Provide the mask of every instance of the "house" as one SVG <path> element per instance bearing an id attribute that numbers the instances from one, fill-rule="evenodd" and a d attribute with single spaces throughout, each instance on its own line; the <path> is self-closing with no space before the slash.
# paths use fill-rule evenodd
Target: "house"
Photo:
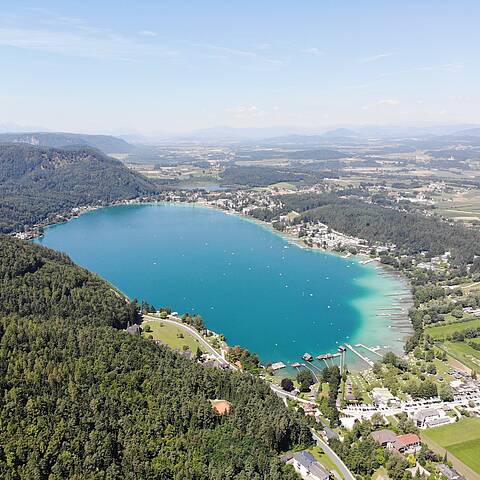
<path id="1" fill-rule="evenodd" d="M 305 451 L 300 451 L 302 452 L 295 453 L 292 457 L 287 463 L 291 464 L 304 480 L 328 480 L 331 478 L 329 472 L 318 462 L 315 459 L 309 452 Z"/>
<path id="2" fill-rule="evenodd" d="M 419 411 L 414 414 L 413 419 L 416 425 L 421 428 L 426 428 L 438 426 L 450 423 L 454 420 L 447 416 L 443 410 L 435 409 L 425 409 Z"/>
<path id="3" fill-rule="evenodd" d="M 436 409 L 423 409 L 425 410 L 420 410 L 415 413 L 413 417 L 413 419 L 416 425 L 421 428 L 426 427 L 427 422 L 433 420 L 440 418 L 440 412 Z"/>
<path id="4" fill-rule="evenodd" d="M 404 454 L 417 453 L 421 448 L 421 441 L 417 434 L 410 433 L 408 434 L 397 436 L 397 437 L 393 445 L 393 449 L 400 453 Z"/>
<path id="5" fill-rule="evenodd" d="M 436 467 L 439 472 L 447 478 L 447 480 L 464 480 L 464 477 L 460 476 L 456 470 L 452 468 L 445 464 L 437 464 Z"/>
<path id="6" fill-rule="evenodd" d="M 128 334 L 133 335 L 140 335 L 142 331 L 141 327 L 139 325 L 135 324 L 130 326 L 126 328 L 126 330 Z"/>
<path id="7" fill-rule="evenodd" d="M 381 445 L 381 446 L 385 448 L 392 449 L 395 442 L 398 436 L 392 431 L 387 429 L 382 430 L 375 431 L 370 434 L 371 438 Z"/>
<path id="8" fill-rule="evenodd" d="M 306 415 L 313 416 L 314 416 L 317 411 L 317 408 L 316 404 L 310 403 L 304 403 L 301 405 Z"/>
<path id="9" fill-rule="evenodd" d="M 231 409 L 231 403 L 226 400 L 214 400 L 212 403 L 212 408 L 214 412 L 221 416 L 225 415 L 230 413 Z"/>

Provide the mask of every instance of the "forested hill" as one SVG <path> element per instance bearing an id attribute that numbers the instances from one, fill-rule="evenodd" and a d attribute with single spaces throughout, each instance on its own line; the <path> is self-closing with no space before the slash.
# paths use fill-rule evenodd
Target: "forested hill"
<path id="1" fill-rule="evenodd" d="M 315 195 L 309 194 L 299 195 L 295 194 L 281 197 L 284 204 L 284 213 L 294 210 L 301 213 L 304 220 L 309 221 L 319 221 L 340 232 L 367 240 L 369 242 L 394 243 L 401 252 L 414 255 L 426 250 L 432 256 L 443 254 L 446 250 L 451 252 L 453 262 L 458 265 L 464 265 L 473 262 L 474 258 L 480 254 L 480 234 L 476 231 L 459 224 L 451 225 L 435 217 L 427 217 L 420 214 L 403 212 L 392 208 L 388 208 L 356 199 L 339 197 L 333 194 L 321 194 Z M 260 211 L 261 218 L 265 220 L 265 212 Z M 271 216 L 279 213 L 272 211 Z"/>
<path id="2" fill-rule="evenodd" d="M 89 146 L 98 149 L 107 154 L 112 153 L 129 153 L 133 151 L 135 147 L 122 139 L 108 135 L 90 135 L 84 134 L 40 132 L 31 132 L 27 133 L 6 133 L 0 134 L 0 143 L 24 143 L 36 146 L 52 147 L 56 148 L 70 146 Z"/>
<path id="3" fill-rule="evenodd" d="M 280 452 L 311 440 L 304 418 L 286 408 L 264 382 L 247 374 L 226 372 L 201 366 L 150 340 L 129 335 L 115 327 L 123 326 L 133 317 L 132 307 L 113 291 L 110 285 L 75 265 L 64 255 L 9 237 L 0 237 L 0 479 L 135 479 L 292 479 L 297 478 L 292 469 L 283 465 L 277 456 Z M 210 399 L 224 398 L 232 403 L 232 413 L 221 417 L 213 412 Z"/>
<path id="4" fill-rule="evenodd" d="M 156 187 L 148 180 L 142 176 L 129 170 L 120 162 L 103 154 L 98 150 L 87 147 L 56 148 L 38 147 L 22 144 L 0 144 L 0 234 L 21 230 L 25 227 L 47 219 L 56 214 L 68 211 L 75 207 L 93 204 L 101 204 L 117 200 L 133 198 L 156 191 Z"/>

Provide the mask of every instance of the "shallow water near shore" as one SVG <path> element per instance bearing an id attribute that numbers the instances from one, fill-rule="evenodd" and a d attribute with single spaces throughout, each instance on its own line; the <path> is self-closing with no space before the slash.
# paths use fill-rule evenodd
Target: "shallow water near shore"
<path id="1" fill-rule="evenodd" d="M 131 298 L 145 299 L 156 306 L 170 306 L 174 311 L 202 314 L 208 328 L 226 335 L 229 345 L 237 344 L 257 353 L 263 362 L 298 362 L 305 351 L 315 355 L 335 352 L 339 345 L 346 342 L 353 346 L 360 343 L 370 347 L 382 346 L 400 352 L 403 339 L 409 328 L 403 317 L 409 288 L 400 277 L 386 273 L 373 264 L 362 265 L 358 260 L 298 247 L 279 235 L 253 222 L 209 208 L 184 204 L 146 204 L 115 206 L 92 211 L 68 222 L 46 228 L 44 236 L 35 242 L 68 253 L 74 261 L 105 278 Z M 351 351 L 346 358 L 352 367 L 369 366 Z M 380 357 L 360 347 L 361 354 L 373 360 Z M 316 362 L 320 368 L 325 363 Z"/>

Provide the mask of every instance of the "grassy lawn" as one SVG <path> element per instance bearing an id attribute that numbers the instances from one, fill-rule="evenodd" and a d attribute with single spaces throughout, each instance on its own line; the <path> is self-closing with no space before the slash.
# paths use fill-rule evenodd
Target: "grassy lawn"
<path id="1" fill-rule="evenodd" d="M 480 418 L 463 418 L 456 423 L 423 431 L 422 434 L 446 449 L 454 455 L 460 460 L 475 471 L 480 473 Z"/>
<path id="2" fill-rule="evenodd" d="M 185 345 L 193 352 L 196 352 L 198 346 L 200 346 L 198 340 L 186 331 L 179 327 L 168 323 L 164 323 L 160 320 L 156 321 L 144 321 L 141 327 L 145 330 L 146 325 L 149 325 L 152 331 L 143 333 L 144 336 L 152 335 L 153 339 L 161 341 L 173 349 L 182 350 Z"/>
<path id="3" fill-rule="evenodd" d="M 318 462 L 322 464 L 326 469 L 330 471 L 335 470 L 343 479 L 343 475 L 337 469 L 335 465 L 331 459 L 326 455 L 320 447 L 316 446 L 309 448 L 308 450 L 315 458 Z"/>
<path id="4" fill-rule="evenodd" d="M 435 339 L 440 338 L 445 338 L 446 335 L 449 335 L 456 331 L 460 332 L 465 330 L 469 328 L 476 328 L 480 327 L 480 319 L 473 319 L 468 321 L 462 322 L 458 322 L 445 325 L 437 326 L 430 326 L 425 329 L 425 332 L 433 338 Z"/>
<path id="5" fill-rule="evenodd" d="M 446 352 L 469 368 L 478 372 L 480 372 L 480 351 L 476 350 L 471 347 L 465 342 L 444 342 L 443 347 Z"/>

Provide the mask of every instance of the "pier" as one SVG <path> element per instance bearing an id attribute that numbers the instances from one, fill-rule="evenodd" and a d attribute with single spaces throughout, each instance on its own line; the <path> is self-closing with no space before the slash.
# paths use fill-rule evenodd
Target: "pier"
<path id="1" fill-rule="evenodd" d="M 363 355 L 351 346 L 350 344 L 346 343 L 345 342 L 345 347 L 352 351 L 355 354 L 370 366 L 373 367 L 374 363 L 373 361 Z"/>
<path id="2" fill-rule="evenodd" d="M 371 348 L 359 343 L 359 344 L 354 345 L 357 347 L 361 347 L 380 357 L 382 357 L 382 355 L 372 348 Z"/>

